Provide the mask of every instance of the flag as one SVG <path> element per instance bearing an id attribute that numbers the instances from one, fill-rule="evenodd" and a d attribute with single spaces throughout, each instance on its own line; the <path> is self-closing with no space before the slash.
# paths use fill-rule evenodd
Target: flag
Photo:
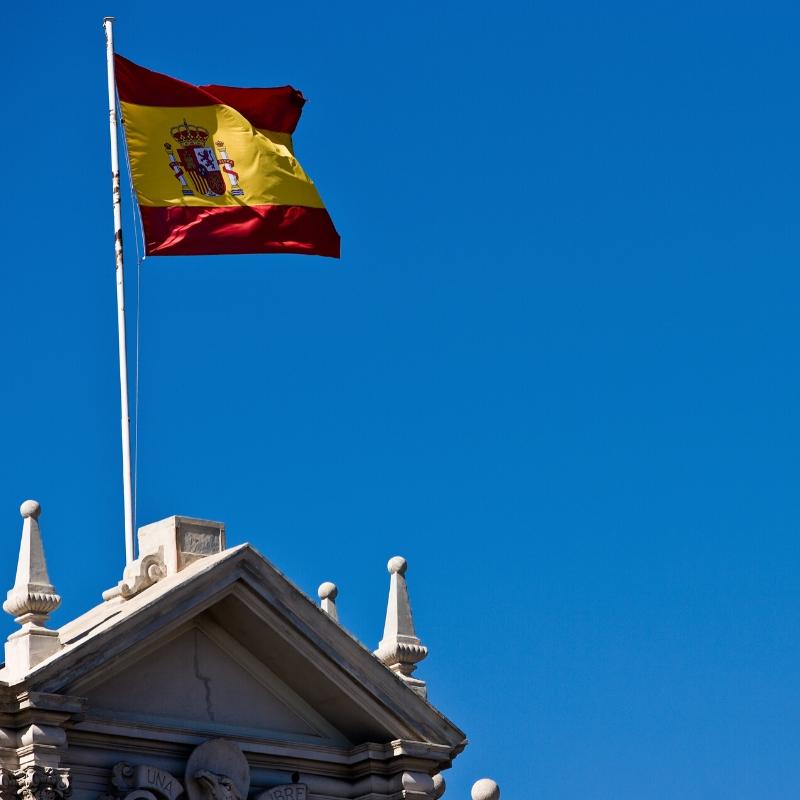
<path id="1" fill-rule="evenodd" d="M 306 99 L 293 87 L 265 88 L 238 88 L 212 85 L 196 86 L 144 68 L 115 54 L 115 69 L 131 174 L 140 209 L 147 255 L 187 255 L 284 252 L 339 257 L 340 239 L 312 181 L 295 158 L 292 137 Z"/>

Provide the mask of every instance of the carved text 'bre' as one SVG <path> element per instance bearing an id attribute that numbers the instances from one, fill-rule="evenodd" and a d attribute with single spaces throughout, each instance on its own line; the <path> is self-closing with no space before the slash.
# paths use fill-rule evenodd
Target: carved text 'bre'
<path id="1" fill-rule="evenodd" d="M 277 786 L 259 794 L 256 800 L 307 800 L 307 786 L 304 784 L 294 784 Z"/>

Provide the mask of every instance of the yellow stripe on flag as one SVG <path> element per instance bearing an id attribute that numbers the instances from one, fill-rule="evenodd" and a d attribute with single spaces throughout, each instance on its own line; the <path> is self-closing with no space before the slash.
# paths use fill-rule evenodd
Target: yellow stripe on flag
<path id="1" fill-rule="evenodd" d="M 160 107 L 121 102 L 133 180 L 141 206 L 160 207 L 177 205 L 206 207 L 256 205 L 280 205 L 325 208 L 313 183 L 294 157 L 291 135 L 284 133 L 256 129 L 236 110 L 224 104 L 186 107 Z M 187 161 L 178 154 L 181 149 L 202 158 L 209 157 L 230 161 L 220 167 L 233 171 L 242 193 L 235 197 L 228 190 L 219 195 L 207 196 L 197 186 L 203 182 L 193 179 L 179 163 Z M 194 138 L 180 137 L 187 130 L 200 131 Z M 214 150 L 210 157 L 204 153 L 204 147 Z M 206 142 L 201 141 L 203 129 L 208 135 Z"/>

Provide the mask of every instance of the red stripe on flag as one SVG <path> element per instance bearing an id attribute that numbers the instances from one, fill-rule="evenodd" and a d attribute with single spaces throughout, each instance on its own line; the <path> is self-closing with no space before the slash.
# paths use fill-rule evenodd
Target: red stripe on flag
<path id="1" fill-rule="evenodd" d="M 216 98 L 220 102 L 233 108 L 243 115 L 255 128 L 291 134 L 295 129 L 299 121 L 303 107 L 306 101 L 301 92 L 289 86 L 272 88 L 242 88 L 213 85 L 200 87 Z"/>
<path id="2" fill-rule="evenodd" d="M 116 80 L 120 100 L 146 106 L 194 106 L 215 105 L 218 101 L 199 87 L 144 68 L 115 53 L 114 59 Z"/>
<path id="3" fill-rule="evenodd" d="M 312 254 L 337 258 L 340 256 L 340 239 L 326 210 L 299 206 L 266 205 L 224 206 L 207 207 L 185 206 L 160 207 L 140 206 L 147 255 L 199 255 L 265 253 L 289 253 Z"/>
<path id="4" fill-rule="evenodd" d="M 297 126 L 305 100 L 301 92 L 289 86 L 270 88 L 244 88 L 213 85 L 197 86 L 142 67 L 115 53 L 115 71 L 119 96 L 122 101 L 146 106 L 169 107 L 202 106 L 221 104 L 232 107 L 240 113 L 256 128 L 291 134 Z"/>

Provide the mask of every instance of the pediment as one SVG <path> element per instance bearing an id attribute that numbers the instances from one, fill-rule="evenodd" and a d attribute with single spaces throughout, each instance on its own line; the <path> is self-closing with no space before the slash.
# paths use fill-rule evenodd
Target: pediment
<path id="1" fill-rule="evenodd" d="M 59 630 L 63 650 L 37 666 L 25 679 L 30 690 L 86 698 L 86 720 L 120 722 L 123 728 L 158 725 L 164 731 L 230 736 L 242 738 L 304 742 L 339 748 L 402 740 L 444 746 L 454 755 L 466 744 L 464 734 L 405 684 L 248 544 L 194 562 L 129 599 L 103 603 Z"/>
<path id="2" fill-rule="evenodd" d="M 182 729 L 199 727 L 210 733 L 307 742 L 342 746 L 349 743 L 347 738 L 212 618 L 212 614 L 203 614 L 171 633 L 168 639 L 137 651 L 117 664 L 111 674 L 77 683 L 72 690 L 87 698 L 87 709 L 92 717 Z"/>

